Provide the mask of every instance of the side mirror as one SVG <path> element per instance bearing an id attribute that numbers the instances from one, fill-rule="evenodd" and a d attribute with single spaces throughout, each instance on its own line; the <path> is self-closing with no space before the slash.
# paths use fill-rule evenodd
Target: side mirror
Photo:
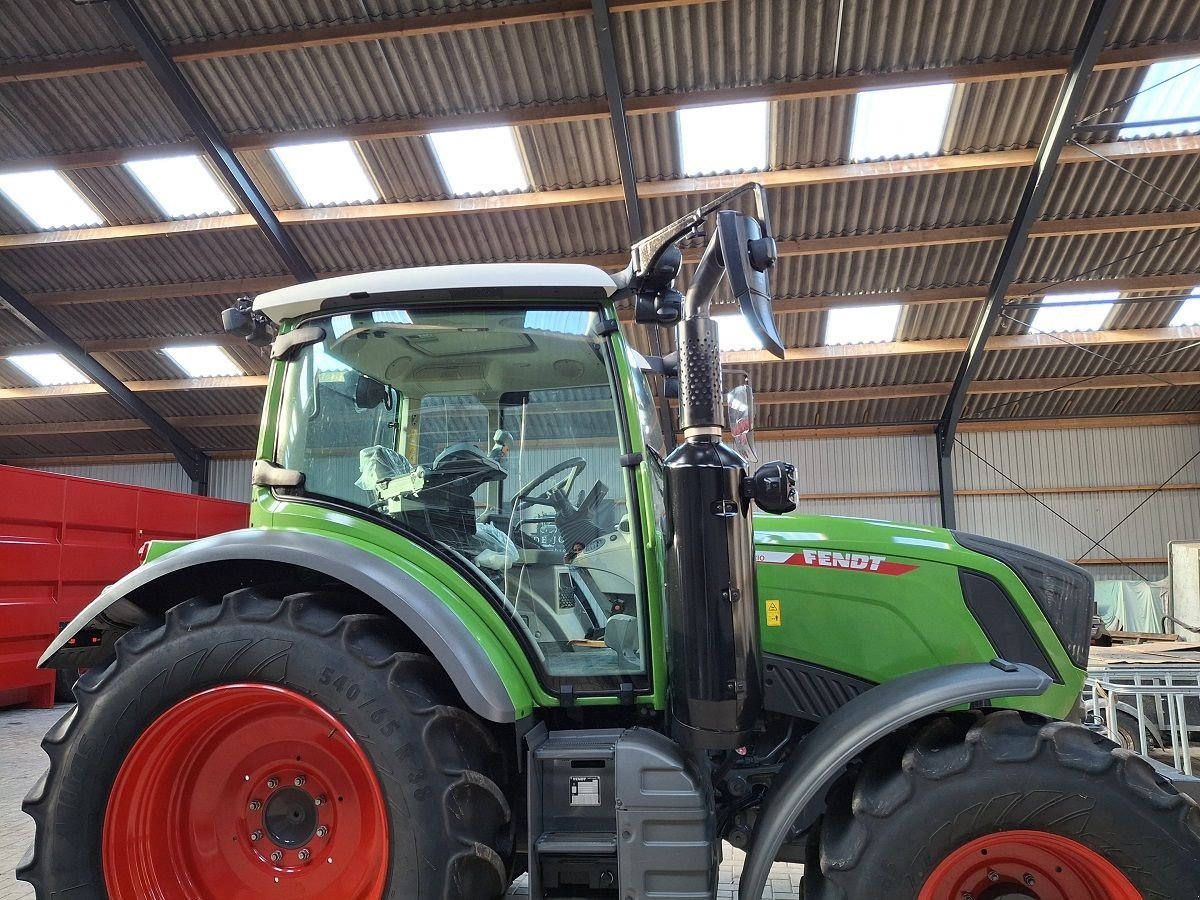
<path id="1" fill-rule="evenodd" d="M 355 407 L 359 410 L 369 410 L 377 408 L 389 400 L 389 389 L 385 384 L 365 374 L 357 373 L 355 377 Z"/>
<path id="2" fill-rule="evenodd" d="M 268 321 L 264 316 L 253 312 L 252 303 L 249 297 L 243 297 L 238 300 L 236 305 L 222 311 L 222 323 L 224 332 L 243 338 L 248 342 L 257 346 L 265 346 L 270 344 L 271 340 L 268 330 Z"/>
<path id="3" fill-rule="evenodd" d="M 762 227 L 757 219 L 731 210 L 721 210 L 716 217 L 723 262 L 731 289 L 751 329 L 767 350 L 780 359 L 784 358 L 784 349 L 772 316 L 768 271 L 775 263 L 778 253 L 774 238 L 764 235 Z"/>

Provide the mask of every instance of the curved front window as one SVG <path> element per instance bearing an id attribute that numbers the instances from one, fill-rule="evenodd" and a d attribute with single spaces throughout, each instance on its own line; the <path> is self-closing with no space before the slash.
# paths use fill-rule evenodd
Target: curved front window
<path id="1" fill-rule="evenodd" d="M 633 480 L 620 459 L 628 450 L 609 340 L 598 333 L 598 309 L 442 309 L 396 309 L 337 314 L 304 321 L 324 330 L 324 339 L 298 349 L 288 364 L 276 459 L 281 465 L 304 473 L 306 495 L 359 508 L 440 549 L 484 583 L 530 652 L 551 690 L 569 683 L 577 693 L 613 691 L 618 683 L 644 681 L 647 658 L 643 582 Z"/>

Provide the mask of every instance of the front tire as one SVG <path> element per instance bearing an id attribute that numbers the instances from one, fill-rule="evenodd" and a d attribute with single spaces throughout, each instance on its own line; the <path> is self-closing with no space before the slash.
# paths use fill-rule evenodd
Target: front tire
<path id="1" fill-rule="evenodd" d="M 897 735 L 885 742 L 855 777 L 846 777 L 830 794 L 828 810 L 811 837 L 803 891 L 804 900 L 854 900 L 883 897 L 899 900 L 949 900 L 1020 897 L 1055 900 L 1193 900 L 1200 892 L 1200 807 L 1158 777 L 1148 762 L 1082 727 L 1010 710 L 983 715 L 961 714 L 934 719 L 912 736 Z"/>
<path id="2" fill-rule="evenodd" d="M 310 592 L 277 598 L 249 587 L 215 602 L 198 598 L 171 609 L 162 625 L 134 630 L 121 639 L 112 665 L 86 673 L 76 688 L 78 703 L 44 738 L 51 766 L 23 805 L 37 825 L 32 853 L 19 872 L 42 900 L 66 895 L 83 900 L 140 900 L 152 896 L 250 900 L 276 894 L 293 900 L 335 896 L 349 900 L 480 900 L 504 893 L 513 849 L 511 809 L 495 778 L 506 769 L 495 737 L 479 719 L 460 707 L 442 671 L 425 655 L 400 651 L 401 638 L 390 618 L 359 612 L 339 594 Z"/>

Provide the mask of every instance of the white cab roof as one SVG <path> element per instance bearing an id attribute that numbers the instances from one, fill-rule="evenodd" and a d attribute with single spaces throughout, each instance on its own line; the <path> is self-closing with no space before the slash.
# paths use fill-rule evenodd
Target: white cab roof
<path id="1" fill-rule="evenodd" d="M 345 298 L 367 301 L 376 296 L 455 290 L 510 288 L 520 289 L 601 290 L 610 297 L 617 288 L 609 273 L 593 266 L 574 264 L 505 263 L 422 267 L 353 274 L 308 282 L 260 294 L 254 301 L 254 310 L 262 312 L 276 323 L 319 310 L 325 300 Z"/>

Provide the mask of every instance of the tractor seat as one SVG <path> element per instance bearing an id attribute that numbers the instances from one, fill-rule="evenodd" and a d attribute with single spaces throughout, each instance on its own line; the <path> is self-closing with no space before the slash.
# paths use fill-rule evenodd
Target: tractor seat
<path id="1" fill-rule="evenodd" d="M 394 449 L 379 445 L 362 448 L 359 453 L 359 461 L 360 477 L 355 483 L 357 487 L 370 492 L 376 491 L 381 483 L 413 472 L 413 467 L 409 460 Z"/>

